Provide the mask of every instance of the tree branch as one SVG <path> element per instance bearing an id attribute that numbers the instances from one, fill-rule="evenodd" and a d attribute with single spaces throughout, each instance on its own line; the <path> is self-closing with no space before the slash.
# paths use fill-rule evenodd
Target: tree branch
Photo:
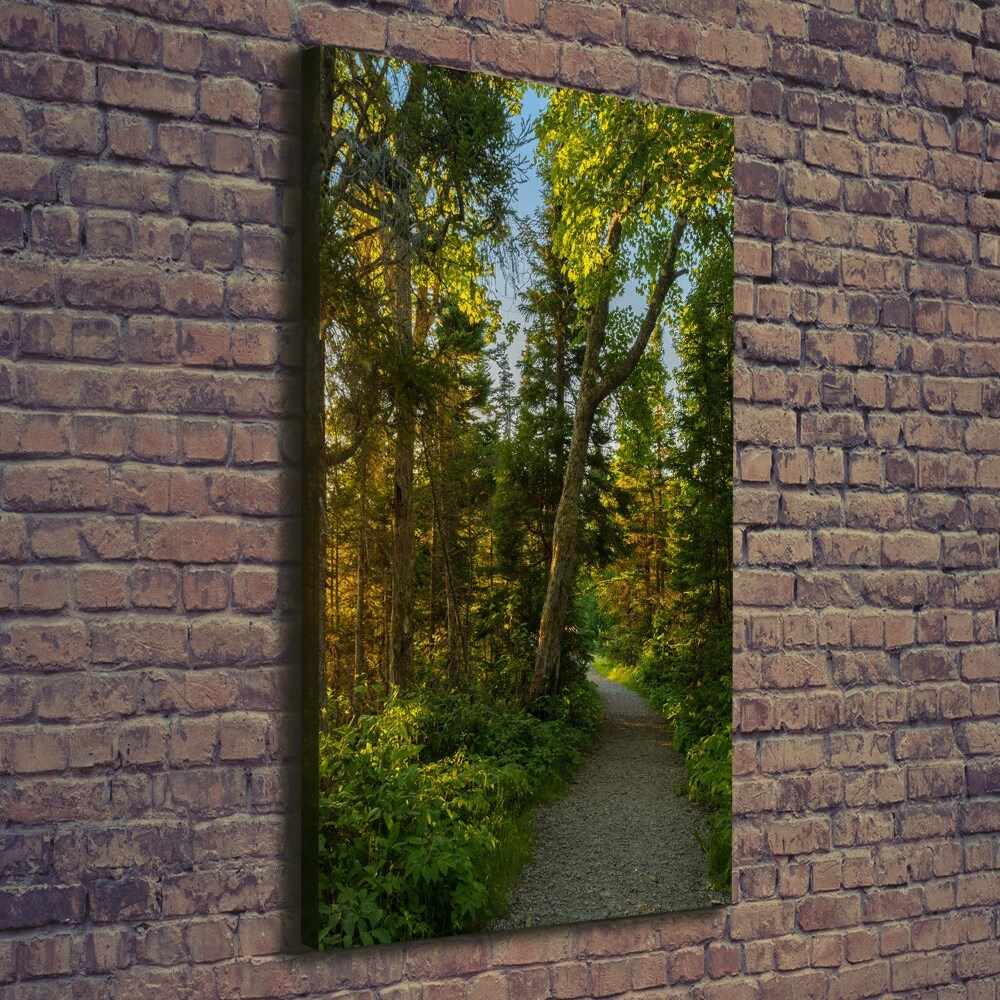
<path id="1" fill-rule="evenodd" d="M 363 439 L 363 434 L 356 430 L 353 435 L 351 441 L 347 444 L 335 450 L 328 447 L 326 453 L 326 458 L 328 469 L 345 463 L 356 453 Z"/>
<path id="2" fill-rule="evenodd" d="M 667 294 L 674 282 L 680 274 L 675 268 L 676 260 L 687 219 L 679 215 L 675 222 L 667 252 L 658 274 L 652 297 L 639 330 L 625 357 L 597 383 L 594 394 L 597 405 L 618 389 L 630 376 L 638 364 L 655 328 Z"/>

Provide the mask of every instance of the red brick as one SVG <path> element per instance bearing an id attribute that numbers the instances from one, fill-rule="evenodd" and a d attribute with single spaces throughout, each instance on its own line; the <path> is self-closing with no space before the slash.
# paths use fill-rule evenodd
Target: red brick
<path id="1" fill-rule="evenodd" d="M 85 610 L 106 610 L 119 609 L 127 606 L 128 600 L 127 574 L 124 568 L 92 566 L 78 568 L 75 573 L 75 593 L 78 607 Z"/>
<path id="2" fill-rule="evenodd" d="M 119 729 L 117 735 L 117 752 L 122 766 L 160 765 L 166 758 L 166 737 L 169 723 L 161 719 L 126 721 Z"/>
<path id="3" fill-rule="evenodd" d="M 606 49 L 584 46 L 574 43 L 566 43 L 562 46 L 560 58 L 560 75 L 569 85 L 586 89 L 605 91 L 611 93 L 626 93 L 632 90 L 638 77 L 638 68 L 635 59 L 618 49 Z"/>
<path id="4" fill-rule="evenodd" d="M 185 167 L 189 166 L 202 167 L 208 162 L 205 150 L 205 130 L 198 126 L 180 123 L 164 122 L 157 129 L 160 160 L 167 165 Z"/>
<path id="5" fill-rule="evenodd" d="M 53 49 L 55 36 L 53 12 L 33 4 L 15 2 L 7 3 L 0 13 L 0 33 L 9 47 L 33 51 L 48 51 Z"/>
<path id="6" fill-rule="evenodd" d="M 233 588 L 233 606 L 252 612 L 262 612 L 271 610 L 275 607 L 278 594 L 277 576 L 274 570 L 263 568 L 241 567 L 234 571 L 232 584 Z"/>
<path id="7" fill-rule="evenodd" d="M 794 925 L 794 909 L 792 904 L 777 900 L 770 900 L 761 902 L 743 903 L 733 909 L 730 918 L 730 937 L 735 941 L 755 940 L 789 933 Z"/>
<path id="8" fill-rule="evenodd" d="M 798 362 L 802 352 L 802 341 L 800 332 L 795 327 L 758 323 L 738 323 L 736 329 L 736 344 L 741 357 L 765 361 L 788 362 Z"/>
<path id="9" fill-rule="evenodd" d="M 951 978 L 952 960 L 951 955 L 944 954 L 935 956 L 899 955 L 892 958 L 891 965 L 891 982 L 893 991 L 915 991 L 920 988 L 949 982 Z"/>
<path id="10" fill-rule="evenodd" d="M 224 295 L 223 279 L 219 275 L 185 273 L 166 276 L 162 293 L 162 304 L 168 312 L 185 317 L 189 316 L 208 317 L 221 315 L 223 311 Z"/>
<path id="11" fill-rule="evenodd" d="M 798 925 L 805 931 L 812 932 L 834 928 L 856 926 L 861 920 L 861 900 L 859 894 L 822 894 L 815 897 L 804 899 L 797 906 Z"/>
<path id="12" fill-rule="evenodd" d="M 569 38 L 579 42 L 595 42 L 601 44 L 613 43 L 620 38 L 622 30 L 622 11 L 613 7 L 571 2 L 564 0 L 548 0 L 543 9 L 543 25 L 552 35 L 563 38 Z"/>
<path id="13" fill-rule="evenodd" d="M 771 62 L 771 70 L 778 75 L 805 82 L 818 84 L 829 87 L 835 84 L 840 74 L 837 57 L 819 48 L 785 41 L 776 41 L 773 46 Z"/>
<path id="14" fill-rule="evenodd" d="M 221 717 L 219 725 L 221 760 L 226 761 L 239 761 L 256 762 L 262 760 L 266 753 L 266 734 L 269 722 L 266 714 L 228 713 Z"/>
<path id="15" fill-rule="evenodd" d="M 129 70 L 103 65 L 98 69 L 98 93 L 100 102 L 120 107 L 185 117 L 193 115 L 195 110 L 196 83 L 186 76 L 166 73 L 155 70 Z"/>
<path id="16" fill-rule="evenodd" d="M 385 44 L 386 32 L 386 19 L 379 12 L 354 9 L 336 9 L 323 4 L 304 4 L 297 14 L 305 31 L 307 44 L 335 44 L 341 40 L 350 38 L 352 47 L 364 50 L 381 50 Z"/>
<path id="17" fill-rule="evenodd" d="M 85 103 L 93 102 L 96 92 L 96 69 L 79 60 L 62 59 L 48 54 L 17 56 L 2 54 L 0 58 L 0 92 L 40 100 L 44 99 Z"/>
<path id="18" fill-rule="evenodd" d="M 831 977 L 830 1000 L 859 1000 L 863 998 L 879 996 L 889 990 L 889 965 L 887 961 L 873 962 L 851 968 L 841 968 Z"/>
<path id="19" fill-rule="evenodd" d="M 266 324 L 241 323 L 233 330 L 233 362 L 235 366 L 246 367 L 267 368 L 276 364 L 279 358 L 279 330 Z"/>
<path id="20" fill-rule="evenodd" d="M 83 886 L 65 887 L 40 887 L 0 889 L 0 929 L 23 929 L 42 926 L 51 923 L 78 923 L 82 920 L 86 905 L 86 893 Z"/>
<path id="21" fill-rule="evenodd" d="M 130 617 L 97 622 L 90 627 L 92 657 L 95 663 L 121 664 L 180 665 L 187 663 L 187 627 L 175 621 Z"/>
<path id="22" fill-rule="evenodd" d="M 224 571 L 210 569 L 186 570 L 183 579 L 182 590 L 185 609 L 190 611 L 221 610 L 227 606 L 229 585 L 228 576 Z"/>
<path id="23" fill-rule="evenodd" d="M 768 63 L 768 47 L 764 38 L 757 34 L 739 30 L 729 30 L 721 29 L 702 34 L 700 52 L 703 61 L 742 69 L 763 69 Z"/>
<path id="24" fill-rule="evenodd" d="M 863 174 L 866 162 L 864 145 L 856 141 L 826 132 L 811 132 L 806 134 L 804 142 L 804 158 L 806 163 L 848 173 Z"/>
<path id="25" fill-rule="evenodd" d="M 626 10 L 625 33 L 628 46 L 638 51 L 674 58 L 684 58 L 694 55 L 698 38 L 698 32 L 695 26 L 684 22 L 678 22 L 647 14 L 634 10 Z"/>

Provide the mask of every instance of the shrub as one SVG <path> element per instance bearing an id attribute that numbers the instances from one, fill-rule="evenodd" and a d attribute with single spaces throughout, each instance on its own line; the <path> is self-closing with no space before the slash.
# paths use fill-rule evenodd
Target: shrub
<path id="1" fill-rule="evenodd" d="M 460 694 L 423 691 L 404 699 L 389 696 L 379 712 L 325 730 L 320 739 L 321 947 L 345 947 L 472 931 L 503 911 L 508 888 L 530 853 L 531 825 L 523 820 L 530 805 L 560 787 L 565 776 L 578 764 L 599 720 L 600 704 L 595 687 L 585 682 L 552 702 L 550 718 L 542 720 L 481 690 Z"/>

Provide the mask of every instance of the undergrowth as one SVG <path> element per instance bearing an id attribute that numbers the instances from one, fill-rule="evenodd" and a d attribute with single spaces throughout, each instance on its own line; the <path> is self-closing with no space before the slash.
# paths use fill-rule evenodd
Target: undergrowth
<path id="1" fill-rule="evenodd" d="M 509 888 L 531 854 L 533 829 L 528 812 L 533 805 L 558 792 L 592 740 L 600 717 L 600 701 L 594 686 L 585 680 L 546 704 L 542 719 L 481 689 L 460 693 L 418 692 L 406 697 L 386 695 L 375 711 L 325 729 L 320 738 L 320 838 L 321 948 L 344 947 L 476 931 L 504 913 Z"/>

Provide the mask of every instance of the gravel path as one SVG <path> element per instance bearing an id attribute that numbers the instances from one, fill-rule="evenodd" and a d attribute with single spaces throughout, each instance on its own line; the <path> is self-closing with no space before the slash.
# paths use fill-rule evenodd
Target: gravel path
<path id="1" fill-rule="evenodd" d="M 674 791 L 685 780 L 683 760 L 671 744 L 669 730 L 661 716 L 651 710 L 638 695 L 590 670 L 589 676 L 599 687 L 605 711 L 594 747 L 560 799 L 535 811 L 536 839 L 534 861 L 525 867 L 511 892 L 508 917 L 496 923 L 494 930 L 541 926 L 709 907 L 718 896 L 707 887 L 704 856 L 694 837 L 704 815 L 700 809 Z"/>

